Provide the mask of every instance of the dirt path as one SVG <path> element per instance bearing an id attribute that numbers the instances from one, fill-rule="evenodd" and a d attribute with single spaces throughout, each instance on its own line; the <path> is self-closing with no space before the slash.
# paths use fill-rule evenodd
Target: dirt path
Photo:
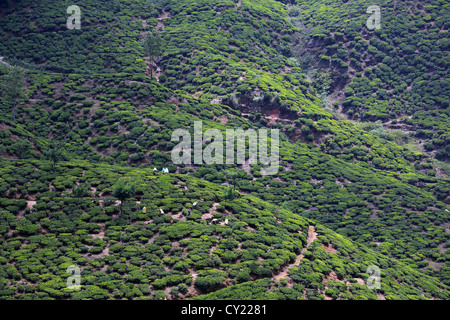
<path id="1" fill-rule="evenodd" d="M 255 164 L 257 163 L 256 158 L 256 154 L 250 154 L 249 159 L 244 161 L 244 164 L 242 164 L 242 168 L 248 175 L 252 175 L 251 170 L 251 164 Z"/>
<path id="2" fill-rule="evenodd" d="M 0 57 L 0 63 L 6 65 L 6 66 L 10 66 L 10 64 L 6 63 L 8 62 L 3 61 L 4 57 Z"/>
<path id="3" fill-rule="evenodd" d="M 188 270 L 192 276 L 192 280 L 191 284 L 188 288 L 188 292 L 184 295 L 182 296 L 187 297 L 192 297 L 197 296 L 201 293 L 200 292 L 195 286 L 195 281 L 198 275 L 194 270 L 190 269 L 188 269 Z"/>
<path id="4" fill-rule="evenodd" d="M 315 230 L 314 226 L 309 226 L 307 242 L 306 246 L 302 249 L 301 253 L 297 257 L 296 261 L 294 263 L 290 264 L 284 268 L 284 271 L 283 271 L 273 278 L 274 280 L 279 281 L 283 278 L 286 279 L 289 277 L 288 274 L 289 269 L 294 266 L 299 265 L 300 261 L 304 256 L 303 254 L 314 240 L 317 238 L 317 234 Z"/>
<path id="5" fill-rule="evenodd" d="M 445 179 L 449 179 L 450 177 L 439 168 L 435 165 L 433 166 L 435 171 L 437 175 L 438 176 Z"/>
<path id="6" fill-rule="evenodd" d="M 156 28 L 158 30 L 165 30 L 164 19 L 170 19 L 171 17 L 169 13 L 164 11 L 162 13 L 157 19 L 158 22 Z"/>

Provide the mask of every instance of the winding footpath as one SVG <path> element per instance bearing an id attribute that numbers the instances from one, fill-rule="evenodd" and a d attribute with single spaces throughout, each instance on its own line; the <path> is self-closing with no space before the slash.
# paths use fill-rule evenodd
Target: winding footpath
<path id="1" fill-rule="evenodd" d="M 9 64 L 4 61 L 4 57 L 1 57 L 0 55 L 0 63 L 6 65 L 7 66 L 11 66 Z"/>
<path id="2" fill-rule="evenodd" d="M 283 278 L 286 279 L 289 277 L 288 274 L 289 269 L 295 266 L 299 265 L 300 261 L 304 257 L 303 253 L 307 250 L 310 245 L 317 237 L 314 226 L 309 226 L 307 242 L 306 246 L 302 249 L 301 253 L 297 257 L 296 261 L 294 263 L 290 264 L 284 268 L 284 271 L 283 271 L 274 277 L 273 276 L 273 280 L 278 281 L 279 281 Z"/>

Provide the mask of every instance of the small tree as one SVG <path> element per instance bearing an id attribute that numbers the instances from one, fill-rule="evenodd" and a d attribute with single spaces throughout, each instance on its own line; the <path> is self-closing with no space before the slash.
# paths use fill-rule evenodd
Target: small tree
<path id="1" fill-rule="evenodd" d="M 159 32 L 155 30 L 152 30 L 145 35 L 143 42 L 144 53 L 146 57 L 149 57 L 151 65 L 154 62 L 155 58 L 161 55 L 162 51 L 163 43 L 161 36 Z M 150 72 L 151 74 L 151 80 L 152 78 L 152 72 Z"/>
<path id="2" fill-rule="evenodd" d="M 63 153 L 61 147 L 56 145 L 51 145 L 48 150 L 47 149 L 44 153 L 44 155 L 46 159 L 51 161 L 52 163 L 52 168 L 55 168 L 56 162 L 61 161 L 59 160 L 63 159 Z"/>
<path id="3" fill-rule="evenodd" d="M 120 214 L 122 214 L 122 212 L 123 202 L 127 199 L 131 197 L 135 194 L 135 184 L 127 179 L 122 178 L 114 185 L 113 190 L 113 196 L 120 200 Z"/>
<path id="4" fill-rule="evenodd" d="M 82 184 L 78 185 L 74 185 L 72 189 L 72 194 L 74 198 L 80 198 L 84 197 L 88 190 L 88 188 L 85 184 Z"/>
<path id="5" fill-rule="evenodd" d="M 20 159 L 24 158 L 24 157 L 28 156 L 31 149 L 31 144 L 29 141 L 25 140 L 17 140 L 13 146 L 12 146 L 15 152 Z"/>
<path id="6" fill-rule="evenodd" d="M 223 172 L 228 182 L 228 183 L 232 185 L 232 189 L 231 187 L 226 191 L 225 192 L 225 198 L 231 199 L 232 201 L 235 197 L 236 193 L 236 186 L 239 186 L 240 182 L 244 177 L 245 176 L 245 172 L 241 170 L 224 170 Z"/>
<path id="7" fill-rule="evenodd" d="M 119 13 L 121 10 L 121 6 L 120 1 L 116 1 L 114 5 L 114 13 Z"/>
<path id="8" fill-rule="evenodd" d="M 0 83 L 0 91 L 3 97 L 8 101 L 12 102 L 13 106 L 13 119 L 16 124 L 16 107 L 18 102 L 25 96 L 23 91 L 25 83 L 24 76 L 24 72 L 20 69 L 16 67 L 12 67 Z"/>
<path id="9" fill-rule="evenodd" d="M 386 130 L 384 128 L 381 120 L 378 120 L 375 122 L 376 128 L 370 131 L 370 133 L 384 138 L 386 135 Z"/>

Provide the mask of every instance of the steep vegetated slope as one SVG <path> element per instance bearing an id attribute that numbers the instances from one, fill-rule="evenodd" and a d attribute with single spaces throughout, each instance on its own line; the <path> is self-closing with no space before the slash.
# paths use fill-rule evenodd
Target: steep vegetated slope
<path id="1" fill-rule="evenodd" d="M 16 190 L 9 189 L 6 196 L 0 199 L 2 205 L 0 231 L 2 238 L 0 272 L 2 276 L 0 298 L 36 299 L 40 298 L 105 299 L 109 298 L 158 299 L 180 299 L 198 296 L 209 299 L 221 298 L 344 299 L 449 299 L 449 287 L 433 278 L 361 245 L 357 245 L 315 222 L 251 196 L 243 196 L 231 201 L 224 197 L 224 187 L 186 175 L 154 173 L 152 169 L 136 169 L 114 166 L 67 162 L 55 166 L 39 161 L 23 161 L 1 160 L 2 192 L 7 184 L 19 184 Z M 121 177 L 136 182 L 135 196 L 125 202 L 121 213 L 116 199 L 111 197 L 114 183 Z M 67 268 L 72 265 L 82 268 L 82 287 L 78 292 L 66 288 Z M 369 265 L 377 265 L 381 270 L 381 289 L 371 290 L 365 285 Z M 201 296 L 213 291 L 218 291 L 211 295 Z M 218 290 L 225 287 L 231 290 Z"/>
<path id="2" fill-rule="evenodd" d="M 4 220 L 10 224 L 4 231 L 5 269 L 4 297 L 28 291 L 43 297 L 106 298 L 149 296 L 160 299 L 174 287 L 174 298 L 194 296 L 230 286 L 205 298 L 236 297 L 250 289 L 252 297 L 323 298 L 421 298 L 446 298 L 448 293 L 438 282 L 449 285 L 449 181 L 431 157 L 385 139 L 395 140 L 377 124 L 363 125 L 342 120 L 327 103 L 335 99 L 345 107 L 359 99 L 360 104 L 347 113 L 354 120 L 387 120 L 410 114 L 415 122 L 424 113 L 438 112 L 427 137 L 445 141 L 448 134 L 446 96 L 446 67 L 442 71 L 439 48 L 433 51 L 435 71 L 415 69 L 426 82 L 414 87 L 423 100 L 411 100 L 401 87 L 403 68 L 390 64 L 392 81 L 382 80 L 388 98 L 381 102 L 377 72 L 385 67 L 372 61 L 373 48 L 386 38 L 381 32 L 365 30 L 365 5 L 335 2 L 307 1 L 292 7 L 277 1 L 121 1 L 83 1 L 82 30 L 66 30 L 66 2 L 20 1 L 0 11 L 0 53 L 8 64 L 17 64 L 26 71 L 26 97 L 18 104 L 15 124 L 9 101 L 1 100 L 0 151 L 3 158 L 22 159 L 5 163 L 0 187 Z M 225 199 L 222 184 L 233 184 L 224 170 L 236 167 L 229 165 L 175 166 L 171 161 L 171 134 L 178 127 L 193 131 L 193 121 L 203 121 L 203 129 L 270 128 L 282 130 L 279 172 L 276 176 L 262 176 L 261 165 L 247 164 L 237 167 L 239 199 Z M 420 5 L 421 11 L 407 14 L 419 17 L 424 10 L 433 10 L 422 31 L 408 46 L 419 47 L 422 42 L 439 46 L 446 42 L 446 28 L 438 8 Z M 68 242 L 79 248 L 78 256 L 68 257 L 82 264 L 90 287 L 74 295 L 63 290 L 66 263 Z M 127 207 L 121 216 L 111 194 L 113 183 L 122 173 L 139 180 L 138 204 Z M 11 249 L 25 247 L 23 255 L 48 257 L 46 237 L 53 237 L 49 244 L 59 248 L 47 271 L 61 275 L 54 283 L 48 274 L 11 261 L 26 259 L 11 255 Z M 142 55 L 142 35 L 156 27 L 166 43 L 161 57 L 154 66 Z M 364 273 L 369 264 L 378 264 L 387 280 L 377 296 L 360 282 L 368 277 Z M 60 160 L 78 159 L 87 161 L 85 166 L 60 163 L 53 174 L 48 161 L 57 150 L 64 150 Z M 337 45 L 351 55 L 355 46 L 361 66 L 343 57 L 339 67 L 331 53 Z M 308 246 L 298 266 L 286 269 L 307 245 L 308 227 L 314 225 L 319 238 Z M 70 191 L 77 182 L 86 182 L 94 195 L 75 200 Z M 176 176 L 151 177 L 145 167 L 167 167 Z M 223 222 L 228 213 L 231 225 L 207 225 L 204 220 L 216 217 Z M 375 81 L 371 92 L 353 87 L 365 79 Z M 277 286 L 273 277 L 282 272 L 289 274 L 288 282 Z M 436 79 L 443 88 L 428 97 L 425 93 Z M 201 200 L 198 208 L 185 218 L 189 203 Z M 253 292 L 247 284 L 234 284 L 262 278 Z M 439 159 L 447 142 L 434 143 Z M 403 112 L 395 113 L 397 103 L 409 103 Z M 402 55 L 383 53 L 403 62 L 410 63 Z M 0 64 L 0 76 L 9 72 L 10 66 Z M 338 95 L 326 96 L 333 91 L 345 91 L 346 100 Z M 185 191 L 177 187 L 182 183 L 193 186 Z M 123 234 L 132 235 L 129 242 L 122 241 Z M 14 173 L 15 162 L 22 173 Z M 349 27 L 342 15 L 349 15 Z M 321 61 L 328 54 L 332 62 Z M 145 205 L 149 214 L 140 213 Z M 155 77 L 145 75 L 150 69 Z"/>
<path id="3" fill-rule="evenodd" d="M 317 86 L 326 93 L 327 101 L 333 103 L 335 108 L 342 108 L 343 113 L 350 119 L 370 121 L 381 120 L 384 128 L 412 134 L 421 142 L 422 150 L 429 152 L 439 159 L 448 161 L 450 152 L 449 147 L 449 95 L 450 83 L 448 77 L 449 62 L 448 57 L 449 43 L 448 34 L 450 9 L 445 1 L 373 1 L 369 3 L 365 1 L 326 1 L 298 1 L 287 11 L 294 24 L 302 29 L 301 36 L 294 38 L 294 52 L 302 66 L 314 65 L 319 72 L 331 75 L 331 82 L 326 89 L 322 84 Z M 366 27 L 366 20 L 371 16 L 365 12 L 370 5 L 379 6 L 381 15 L 380 29 L 370 30 Z M 402 140 L 397 133 L 391 139 Z"/>

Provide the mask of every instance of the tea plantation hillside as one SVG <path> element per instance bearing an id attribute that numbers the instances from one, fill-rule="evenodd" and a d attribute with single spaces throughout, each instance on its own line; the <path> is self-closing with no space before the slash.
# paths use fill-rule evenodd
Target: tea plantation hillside
<path id="1" fill-rule="evenodd" d="M 82 29 L 67 29 L 68 1 L 25 0 L 0 3 L 0 235 L 1 299 L 348 299 L 448 299 L 450 282 L 450 191 L 448 93 L 448 5 L 440 1 L 374 1 L 381 9 L 381 29 L 369 30 L 365 24 L 370 15 L 365 1 L 183 0 L 121 0 L 109 1 L 87 0 L 80 3 Z M 225 135 L 226 129 L 280 129 L 279 164 L 275 175 L 265 175 L 263 165 L 246 160 L 244 164 L 174 164 L 170 154 L 178 142 L 171 138 L 176 129 L 187 129 L 195 144 L 194 123 L 201 120 L 203 133 L 214 128 Z M 67 267 L 75 264 L 82 268 L 82 290 L 73 292 L 66 288 Z M 381 269 L 381 290 L 367 288 L 367 268 L 373 264 Z M 148 34 L 158 35 L 163 45 L 154 58 L 144 47 Z M 201 140 L 203 151 L 210 145 L 205 137 Z"/>
<path id="2" fill-rule="evenodd" d="M 298 124 L 302 133 L 306 127 L 314 139 L 321 139 L 325 132 L 336 141 L 320 144 L 291 141 L 288 136 L 299 137 L 289 128 L 273 125 L 285 132 L 280 151 L 280 170 L 276 176 L 262 176 L 260 165 L 244 164 L 240 169 L 239 189 L 308 217 L 318 220 L 354 240 L 373 245 L 384 253 L 424 268 L 429 267 L 429 260 L 434 263 L 430 273 L 447 261 L 445 248 L 448 238 L 445 232 L 449 216 L 447 206 L 442 201 L 448 202 L 448 182 L 432 175 L 431 164 L 425 156 L 384 141 L 378 137 L 359 131 L 350 124 L 300 118 Z M 30 84 L 28 93 L 32 98 L 18 109 L 18 125 L 10 121 L 3 123 L 1 141 L 6 157 L 21 158 L 51 159 L 55 150 L 63 150 L 60 159 L 78 158 L 118 165 L 169 167 L 170 172 L 188 173 L 193 171 L 194 176 L 219 184 L 227 183 L 227 178 L 222 171 L 229 165 L 205 165 L 199 168 L 188 166 L 178 168 L 171 162 L 170 153 L 176 143 L 170 141 L 172 132 L 178 128 L 193 129 L 193 121 L 202 119 L 204 130 L 215 127 L 223 132 L 229 127 L 260 128 L 261 124 L 241 117 L 233 110 L 223 105 L 203 103 L 184 94 L 175 95 L 160 84 L 148 84 L 148 79 L 118 74 L 113 76 L 50 75 L 46 76 L 30 73 L 29 78 Z M 336 153 L 326 147 L 339 144 L 351 155 Z M 87 87 L 82 92 L 79 87 Z M 131 93 L 133 98 L 125 98 Z M 219 119 L 227 119 L 226 124 Z"/>
<path id="3" fill-rule="evenodd" d="M 0 199 L 3 208 L 0 212 L 2 237 L 0 269 L 1 277 L 0 298 L 29 299 L 117 299 L 121 298 L 146 299 L 181 299 L 191 297 L 207 298 L 334 299 L 449 299 L 450 288 L 437 280 L 361 245 L 356 244 L 310 220 L 251 196 L 241 196 L 231 201 L 224 197 L 225 188 L 187 175 L 155 173 L 150 169 L 136 169 L 106 165 L 95 165 L 88 163 L 61 162 L 54 167 L 49 162 L 1 160 L 1 184 L 19 184 L 18 189 L 9 188 L 6 197 Z M 113 196 L 115 183 L 121 179 L 135 182 L 135 193 L 126 200 L 121 210 L 117 200 Z M 382 285 L 380 289 L 370 291 L 365 284 L 367 267 L 376 264 L 381 268 Z M 67 268 L 72 265 L 82 268 L 82 290 L 74 291 L 66 288 Z"/>
<path id="4" fill-rule="evenodd" d="M 330 75 L 331 81 L 326 87 L 321 87 L 328 102 L 341 109 L 347 118 L 368 121 L 382 120 L 384 128 L 399 130 L 413 135 L 420 143 L 423 150 L 429 152 L 439 159 L 448 161 L 450 153 L 448 129 L 450 125 L 449 112 L 449 94 L 450 84 L 448 74 L 449 65 L 448 54 L 450 43 L 448 34 L 450 9 L 446 1 L 384 1 L 325 1 L 298 1 L 288 9 L 288 15 L 294 25 L 302 29 L 301 36 L 293 39 L 294 55 L 302 62 L 302 66 L 311 69 L 311 65 L 318 67 L 318 74 Z M 366 21 L 372 14 L 366 14 L 369 5 L 380 6 L 380 29 L 369 30 L 366 26 Z"/>

